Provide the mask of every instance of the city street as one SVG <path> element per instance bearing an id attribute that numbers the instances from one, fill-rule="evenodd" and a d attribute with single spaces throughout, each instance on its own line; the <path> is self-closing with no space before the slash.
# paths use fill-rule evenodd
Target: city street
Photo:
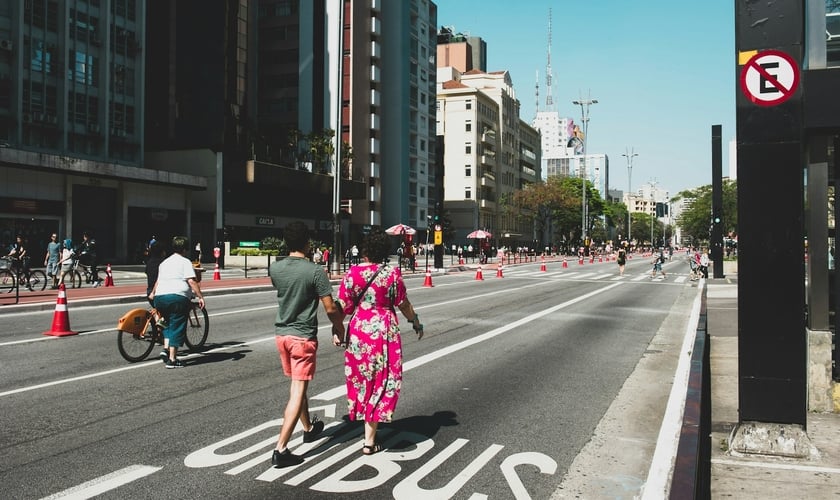
<path id="1" fill-rule="evenodd" d="M 185 354 L 186 368 L 166 371 L 154 351 L 147 362 L 128 364 L 117 351 L 116 320 L 137 303 L 68 306 L 74 337 L 43 336 L 53 318 L 53 311 L 15 312 L 0 308 L 0 403 L 5 411 L 1 435 L 0 479 L 8 499 L 27 499 L 76 494 L 75 498 L 277 498 L 330 498 L 339 493 L 361 493 L 366 498 L 563 498 L 563 481 L 571 465 L 622 391 L 640 390 L 626 383 L 642 358 L 655 359 L 657 371 L 622 411 L 615 445 L 636 458 L 614 466 L 613 474 L 623 474 L 628 490 L 637 491 L 646 480 L 671 385 L 680 341 L 651 344 L 660 331 L 684 332 L 697 289 L 688 278 L 688 263 L 675 255 L 661 281 L 650 280 L 650 258 L 631 259 L 622 278 L 614 262 L 561 266 L 556 262 L 543 272 L 538 262 L 504 268 L 504 278 L 496 277 L 495 265 L 484 269 L 484 281 L 476 280 L 474 270 L 434 276 L 434 287 L 425 287 L 422 272 L 406 280 L 409 297 L 422 317 L 427 335 L 419 342 L 408 326 L 403 337 L 405 380 L 393 423 L 381 426 L 379 438 L 387 450 L 372 456 L 362 456 L 361 426 L 345 421 L 343 351 L 330 343 L 329 323 L 321 312 L 318 369 L 309 389 L 310 409 L 328 424 L 322 439 L 305 445 L 297 431 L 291 446 L 307 460 L 300 466 L 274 470 L 270 462 L 289 388 L 275 351 L 273 323 L 276 305 L 271 291 L 208 296 L 211 334 L 202 352 Z"/>

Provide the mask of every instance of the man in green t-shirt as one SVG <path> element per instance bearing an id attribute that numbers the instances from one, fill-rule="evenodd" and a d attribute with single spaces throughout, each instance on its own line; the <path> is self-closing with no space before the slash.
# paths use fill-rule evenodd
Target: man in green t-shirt
<path id="1" fill-rule="evenodd" d="M 285 376 L 291 377 L 290 396 L 284 414 L 284 420 L 279 433 L 277 446 L 272 455 L 272 464 L 278 468 L 303 463 L 303 458 L 290 452 L 286 446 L 299 419 L 304 429 L 303 438 L 304 443 L 313 442 L 324 429 L 324 422 L 310 417 L 308 407 L 307 387 L 315 372 L 318 343 L 317 334 L 317 309 L 320 301 L 332 324 L 332 334 L 344 338 L 343 313 L 333 300 L 331 284 L 323 268 L 309 260 L 309 228 L 302 222 L 293 222 L 286 227 L 284 237 L 290 252 L 289 257 L 270 264 L 269 273 L 273 285 L 277 291 L 278 309 L 275 321 L 276 343 Z"/>

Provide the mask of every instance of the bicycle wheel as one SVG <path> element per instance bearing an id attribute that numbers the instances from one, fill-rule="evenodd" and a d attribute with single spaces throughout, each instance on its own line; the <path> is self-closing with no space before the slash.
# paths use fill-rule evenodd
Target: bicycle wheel
<path id="1" fill-rule="evenodd" d="M 206 308 L 200 308 L 194 303 L 188 315 L 188 321 L 185 342 L 188 347 L 192 350 L 199 348 L 203 346 L 207 338 L 209 330 L 209 317 Z"/>
<path id="2" fill-rule="evenodd" d="M 7 270 L 0 270 L 0 293 L 10 293 L 14 291 L 15 284 L 15 280 L 14 276 L 11 271 Z"/>
<path id="3" fill-rule="evenodd" d="M 46 287 L 47 283 L 47 279 L 46 275 L 43 271 L 37 270 L 31 270 L 29 278 L 29 286 L 31 291 L 43 291 Z"/>
<path id="4" fill-rule="evenodd" d="M 82 279 L 81 275 L 78 270 L 74 270 L 69 272 L 65 278 L 66 281 L 69 277 L 69 284 L 70 288 L 80 288 L 82 284 Z"/>
<path id="5" fill-rule="evenodd" d="M 159 331 L 153 322 L 148 322 L 144 335 L 133 334 L 119 329 L 117 339 L 118 345 L 118 349 L 123 358 L 130 362 L 138 362 L 144 360 L 151 352 L 156 344 L 156 340 L 159 336 Z"/>

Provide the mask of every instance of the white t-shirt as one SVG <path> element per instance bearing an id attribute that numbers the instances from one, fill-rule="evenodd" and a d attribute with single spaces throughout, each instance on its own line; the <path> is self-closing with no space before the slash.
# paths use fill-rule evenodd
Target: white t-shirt
<path id="1" fill-rule="evenodd" d="M 196 277 L 194 268 L 190 260 L 177 253 L 173 253 L 159 264 L 157 287 L 155 291 L 156 296 L 173 294 L 187 297 L 191 297 L 191 290 L 187 281 L 188 279 Z"/>

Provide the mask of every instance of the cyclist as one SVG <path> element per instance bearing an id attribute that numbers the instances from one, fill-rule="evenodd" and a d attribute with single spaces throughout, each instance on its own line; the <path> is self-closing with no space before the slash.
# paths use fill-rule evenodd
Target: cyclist
<path id="1" fill-rule="evenodd" d="M 89 267 L 90 273 L 87 279 L 87 283 L 93 283 L 94 288 L 102 285 L 102 281 L 99 277 L 97 267 L 97 262 L 96 243 L 87 230 L 83 234 L 83 239 L 76 252 L 81 264 Z"/>
<path id="2" fill-rule="evenodd" d="M 15 243 L 13 243 L 7 255 L 10 259 L 11 263 L 11 268 L 13 272 L 22 274 L 24 276 L 28 276 L 30 259 L 25 246 L 23 235 L 17 235 Z M 27 280 L 27 288 L 29 284 Z"/>

